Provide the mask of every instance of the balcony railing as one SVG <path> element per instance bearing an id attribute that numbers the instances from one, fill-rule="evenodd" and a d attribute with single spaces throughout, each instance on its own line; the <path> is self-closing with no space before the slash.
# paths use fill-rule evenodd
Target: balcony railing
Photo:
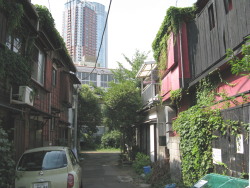
<path id="1" fill-rule="evenodd" d="M 159 84 L 157 83 L 154 83 L 147 85 L 143 90 L 141 94 L 142 98 L 143 105 L 145 105 L 149 104 L 153 102 L 155 102 L 159 100 L 158 98 Z"/>

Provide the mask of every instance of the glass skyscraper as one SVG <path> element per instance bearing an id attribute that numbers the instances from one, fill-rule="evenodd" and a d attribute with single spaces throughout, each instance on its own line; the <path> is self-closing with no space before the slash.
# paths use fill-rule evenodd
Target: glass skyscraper
<path id="1" fill-rule="evenodd" d="M 95 62 L 98 55 L 106 19 L 107 15 L 105 10 L 105 6 L 99 3 L 80 0 L 72 0 L 65 3 L 65 7 L 63 13 L 63 21 L 62 36 L 66 44 L 66 46 L 72 58 L 74 63 L 80 65 L 84 62 Z M 97 67 L 107 67 L 107 26 L 106 31 L 103 37 L 102 44 L 97 62 Z"/>

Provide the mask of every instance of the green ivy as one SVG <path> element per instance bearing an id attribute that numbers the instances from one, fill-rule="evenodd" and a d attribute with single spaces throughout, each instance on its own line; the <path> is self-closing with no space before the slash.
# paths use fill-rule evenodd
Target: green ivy
<path id="1" fill-rule="evenodd" d="M 175 90 L 171 90 L 170 93 L 171 104 L 175 104 L 179 109 L 179 104 L 182 98 L 182 88 Z"/>
<path id="2" fill-rule="evenodd" d="M 250 79 L 250 45 L 242 45 L 242 53 L 243 57 L 241 58 L 237 56 L 235 56 L 233 51 L 232 49 L 228 49 L 227 52 L 227 58 L 229 58 L 230 59 L 228 63 L 231 65 L 231 70 L 232 74 L 241 75 L 247 75 Z M 247 38 L 247 42 L 250 42 L 250 36 L 248 37 Z"/>
<path id="3" fill-rule="evenodd" d="M 9 82 L 10 84 L 23 85 L 27 85 L 28 81 L 29 83 L 31 72 L 31 66 L 27 59 L 19 54 L 14 52 L 10 50 L 7 47 L 3 49 L 0 49 L 0 79 Z"/>
<path id="4" fill-rule="evenodd" d="M 165 67 L 162 64 L 166 63 L 167 55 L 167 40 L 171 30 L 174 34 L 178 34 L 180 24 L 186 21 L 194 19 L 195 14 L 194 13 L 196 8 L 195 7 L 181 8 L 174 7 L 170 7 L 167 11 L 166 15 L 162 24 L 152 44 L 152 48 L 154 52 L 154 57 L 157 62 L 161 62 L 161 66 Z"/>
<path id="5" fill-rule="evenodd" d="M 11 187 L 13 184 L 15 177 L 15 163 L 13 153 L 14 155 L 13 145 L 14 144 L 10 142 L 8 138 L 8 135 L 4 129 L 0 126 L 0 150 L 1 154 L 0 161 L 0 187 Z"/>
<path id="6" fill-rule="evenodd" d="M 211 171 L 213 167 L 212 158 L 212 140 L 218 137 L 214 135 L 214 130 L 218 130 L 222 135 L 224 135 L 229 132 L 232 135 L 236 135 L 239 131 L 239 122 L 230 120 L 224 121 L 221 115 L 220 109 L 213 108 L 216 92 L 215 93 L 216 84 L 212 84 L 210 80 L 207 78 L 200 81 L 197 87 L 197 92 L 196 96 L 197 104 L 193 106 L 187 110 L 179 113 L 177 119 L 173 123 L 173 127 L 180 135 L 181 140 L 180 143 L 180 148 L 182 159 L 182 168 L 183 180 L 186 186 L 190 186 L 197 181 L 203 176 Z"/>
<path id="7" fill-rule="evenodd" d="M 0 0 L 0 11 L 2 10 L 5 15 L 7 16 L 8 22 L 8 32 L 11 33 L 15 31 L 18 31 L 21 27 L 21 20 L 24 14 L 24 12 L 23 5 L 17 0 L 13 1 L 5 0 Z"/>
<path id="8" fill-rule="evenodd" d="M 62 48 L 66 49 L 65 44 L 62 38 L 59 33 L 55 27 L 55 23 L 53 18 L 51 14 L 47 8 L 47 7 L 39 5 L 35 5 L 36 7 L 36 11 L 38 12 L 39 18 L 40 29 L 44 30 L 44 31 L 48 32 L 49 36 L 56 48 Z"/>

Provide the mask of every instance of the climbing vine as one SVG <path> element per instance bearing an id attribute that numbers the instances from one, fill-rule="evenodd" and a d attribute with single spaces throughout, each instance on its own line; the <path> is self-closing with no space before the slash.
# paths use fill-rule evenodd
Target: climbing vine
<path id="1" fill-rule="evenodd" d="M 228 63 L 231 65 L 231 71 L 233 74 L 240 75 L 238 74 L 245 76 L 243 75 L 247 75 L 250 79 L 250 45 L 242 45 L 242 56 L 244 57 L 239 57 L 234 55 L 234 51 L 232 49 L 228 49 L 227 52 L 227 58 L 229 58 L 230 59 Z M 250 36 L 248 37 L 247 38 L 247 42 L 250 42 Z"/>
<path id="2" fill-rule="evenodd" d="M 170 93 L 171 104 L 175 104 L 177 107 L 178 108 L 179 108 L 179 104 L 182 98 L 182 90 L 184 89 L 181 88 L 176 90 L 171 90 Z"/>
<path id="3" fill-rule="evenodd" d="M 24 13 L 23 5 L 19 2 L 17 0 L 13 1 L 4 0 L 0 0 L 0 8 L 6 16 L 8 20 L 8 31 L 10 34 L 15 31 L 18 31 L 21 27 L 21 20 Z"/>
<path id="4" fill-rule="evenodd" d="M 27 84 L 30 79 L 31 70 L 31 66 L 28 62 L 27 58 L 24 57 L 10 50 L 6 47 L 6 48 L 0 50 L 0 77 L 1 81 L 3 79 L 7 82 L 11 84 L 23 85 L 27 85 Z"/>
<path id="5" fill-rule="evenodd" d="M 154 52 L 154 57 L 157 62 L 158 62 L 158 66 L 160 70 L 165 70 L 166 66 L 167 58 L 167 41 L 169 37 L 170 32 L 171 30 L 174 34 L 178 34 L 180 24 L 186 21 L 194 19 L 194 13 L 196 8 L 195 7 L 181 8 L 174 7 L 170 7 L 167 11 L 166 15 L 162 24 L 152 44 L 152 48 Z"/>
<path id="6" fill-rule="evenodd" d="M 53 42 L 56 48 L 65 48 L 66 50 L 65 44 L 62 38 L 59 33 L 55 27 L 54 19 L 53 18 L 51 14 L 47 8 L 47 7 L 39 5 L 35 5 L 39 16 L 40 26 L 41 29 L 47 31 L 49 34 L 50 38 Z"/>
<path id="7" fill-rule="evenodd" d="M 239 122 L 230 120 L 224 121 L 221 115 L 220 109 L 214 108 L 216 92 L 215 93 L 216 84 L 211 82 L 209 78 L 205 78 L 198 83 L 197 90 L 196 99 L 197 103 L 193 106 L 187 110 L 179 113 L 178 117 L 173 123 L 173 127 L 180 135 L 181 140 L 180 145 L 181 154 L 182 158 L 182 168 L 183 180 L 186 186 L 190 186 L 199 179 L 206 174 L 212 171 L 213 167 L 212 156 L 212 140 L 218 137 L 214 135 L 214 131 L 217 130 L 224 136 L 229 131 L 231 135 L 236 135 L 239 131 Z"/>
<path id="8" fill-rule="evenodd" d="M 25 52 L 24 48 L 26 42 L 30 42 L 27 38 L 28 33 L 23 25 L 21 20 L 24 14 L 23 5 L 18 1 L 8 1 L 0 0 L 0 9 L 7 20 L 7 28 L 8 40 L 6 44 L 0 51 L 0 79 L 6 81 L 3 83 L 11 84 L 15 84 L 20 85 L 27 84 L 30 78 L 31 67 L 27 57 L 28 57 L 28 54 L 21 55 L 22 52 Z M 17 48 L 18 45 L 18 53 L 14 52 L 9 49 L 13 44 L 14 40 Z M 31 48 L 27 44 L 26 49 Z"/>

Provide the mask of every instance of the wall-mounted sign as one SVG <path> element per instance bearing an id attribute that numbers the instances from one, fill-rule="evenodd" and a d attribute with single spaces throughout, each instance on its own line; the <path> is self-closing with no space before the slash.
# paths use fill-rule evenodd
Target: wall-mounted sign
<path id="1" fill-rule="evenodd" d="M 242 134 L 238 134 L 236 137 L 236 141 L 237 153 L 243 154 L 244 152 L 243 137 L 243 135 Z"/>
<path id="2" fill-rule="evenodd" d="M 212 147 L 213 157 L 213 163 L 216 164 L 221 163 L 222 162 L 221 149 L 213 148 Z"/>

